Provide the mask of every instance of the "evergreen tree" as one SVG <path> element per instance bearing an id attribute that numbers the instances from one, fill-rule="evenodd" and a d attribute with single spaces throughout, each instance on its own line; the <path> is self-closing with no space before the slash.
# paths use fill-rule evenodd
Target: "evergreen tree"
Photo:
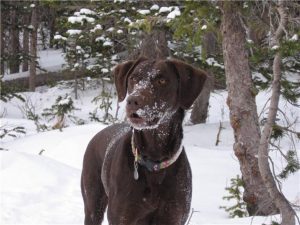
<path id="1" fill-rule="evenodd" d="M 228 195 L 223 197 L 223 199 L 231 202 L 234 201 L 234 204 L 231 206 L 223 206 L 219 207 L 222 209 L 226 209 L 224 210 L 229 213 L 229 216 L 233 218 L 238 217 L 243 217 L 248 216 L 248 214 L 246 208 L 246 204 L 243 200 L 244 183 L 242 179 L 241 179 L 239 175 L 237 175 L 236 178 L 233 178 L 230 180 L 231 182 L 230 186 L 225 188 L 226 191 L 228 191 Z"/>

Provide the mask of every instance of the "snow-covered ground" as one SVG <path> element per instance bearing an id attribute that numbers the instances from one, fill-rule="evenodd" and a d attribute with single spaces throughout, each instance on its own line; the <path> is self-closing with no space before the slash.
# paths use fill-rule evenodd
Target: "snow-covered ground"
<path id="1" fill-rule="evenodd" d="M 56 50 L 52 49 L 46 49 L 48 50 L 38 51 L 38 52 L 37 58 L 38 57 L 37 61 L 38 61 L 40 67 L 48 72 L 53 72 L 62 70 L 65 62 L 63 54 L 61 49 Z M 18 73 L 12 74 L 5 74 L 3 78 L 3 81 L 10 80 L 18 78 L 27 77 L 29 76 L 29 70 L 25 72 Z M 45 72 L 38 69 L 37 70 L 37 74 L 41 73 Z"/>
<path id="2" fill-rule="evenodd" d="M 87 90 L 79 92 L 79 99 L 74 101 L 75 107 L 79 109 L 73 114 L 85 121 L 85 125 L 79 126 L 71 123 L 61 131 L 55 130 L 38 133 L 33 121 L 26 119 L 20 109 L 25 104 L 16 98 L 7 103 L 1 103 L 0 115 L 2 115 L 1 122 L 1 127 L 7 127 L 23 126 L 27 134 L 17 134 L 18 138 L 6 137 L 0 140 L 2 151 L 0 151 L 0 224 L 83 224 L 83 204 L 80 191 L 80 178 L 83 154 L 89 141 L 95 134 L 107 125 L 91 122 L 88 117 L 90 113 L 98 106 L 90 101 L 100 93 L 99 87 L 92 88 L 93 82 L 87 84 Z M 228 194 L 224 189 L 230 185 L 230 179 L 240 174 L 238 162 L 232 150 L 233 141 L 233 133 L 229 123 L 228 110 L 226 103 L 227 92 L 216 92 L 211 97 L 208 124 L 190 126 L 185 120 L 184 133 L 184 144 L 193 170 L 193 196 L 192 203 L 193 213 L 189 224 L 197 225 L 220 224 L 233 224 L 237 225 L 248 224 L 270 224 L 272 219 L 278 221 L 278 217 L 252 217 L 237 219 L 230 219 L 225 211 L 219 207 L 233 204 L 221 199 Z M 73 90 L 68 84 L 51 87 L 39 87 L 36 92 L 21 93 L 35 108 L 37 114 L 41 115 L 43 109 L 50 107 L 58 96 L 68 94 L 74 98 Z M 291 202 L 300 204 L 300 173 L 298 172 L 283 181 L 283 191 Z M 300 116 L 299 109 L 293 107 L 281 99 L 280 106 L 290 121 Z M 257 96 L 258 112 L 261 112 L 270 93 L 264 92 Z M 273 159 L 276 164 L 276 169 L 280 170 L 284 163 L 280 156 L 273 153 Z M 221 133 L 219 146 L 215 146 L 216 138 L 220 120 L 225 128 Z M 285 138 L 281 143 L 286 150 L 292 143 Z M 120 121 L 125 117 L 122 104 L 119 114 Z M 114 115 L 117 104 L 114 98 L 112 114 Z M 295 144 L 300 155 L 300 144 L 297 140 Z M 300 127 L 298 123 L 298 131 Z"/>

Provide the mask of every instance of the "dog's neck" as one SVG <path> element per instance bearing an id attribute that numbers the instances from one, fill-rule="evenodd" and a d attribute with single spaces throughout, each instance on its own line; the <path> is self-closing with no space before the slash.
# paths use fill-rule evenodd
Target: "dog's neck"
<path id="1" fill-rule="evenodd" d="M 157 161 L 157 162 L 166 160 L 172 157 L 176 152 L 180 148 L 183 136 L 182 125 L 183 120 L 184 116 L 184 111 L 180 108 L 168 119 L 159 124 L 156 128 L 152 129 L 148 129 L 136 130 L 134 136 L 135 134 L 135 144 L 140 154 L 145 158 L 153 161 Z"/>

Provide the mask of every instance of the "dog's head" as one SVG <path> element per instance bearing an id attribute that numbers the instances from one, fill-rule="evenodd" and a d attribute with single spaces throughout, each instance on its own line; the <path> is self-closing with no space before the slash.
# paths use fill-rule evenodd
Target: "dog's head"
<path id="1" fill-rule="evenodd" d="M 128 120 L 134 128 L 139 129 L 154 128 L 172 115 L 180 108 L 184 109 L 188 109 L 192 104 L 201 91 L 207 76 L 205 72 L 185 63 L 177 60 L 149 60 L 143 57 L 133 61 L 128 61 L 117 66 L 114 71 L 114 77 L 119 101 L 123 101 L 126 96 L 126 112 Z"/>

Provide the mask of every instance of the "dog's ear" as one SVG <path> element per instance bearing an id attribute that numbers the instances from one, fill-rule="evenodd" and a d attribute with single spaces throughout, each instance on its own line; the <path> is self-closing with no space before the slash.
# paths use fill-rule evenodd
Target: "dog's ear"
<path id="1" fill-rule="evenodd" d="M 207 77 L 207 73 L 203 70 L 197 69 L 190 65 L 178 60 L 167 60 L 167 63 L 171 64 L 175 70 L 176 73 L 179 78 L 179 104 L 181 108 L 186 109 L 190 108 L 193 103 L 197 97 L 200 93 L 204 85 L 205 81 Z"/>
<path id="2" fill-rule="evenodd" d="M 116 66 L 113 72 L 114 79 L 118 97 L 118 101 L 121 102 L 123 101 L 126 96 L 127 92 L 127 79 L 129 75 L 139 63 L 147 59 L 145 57 L 141 57 L 136 60 L 130 60 Z"/>

